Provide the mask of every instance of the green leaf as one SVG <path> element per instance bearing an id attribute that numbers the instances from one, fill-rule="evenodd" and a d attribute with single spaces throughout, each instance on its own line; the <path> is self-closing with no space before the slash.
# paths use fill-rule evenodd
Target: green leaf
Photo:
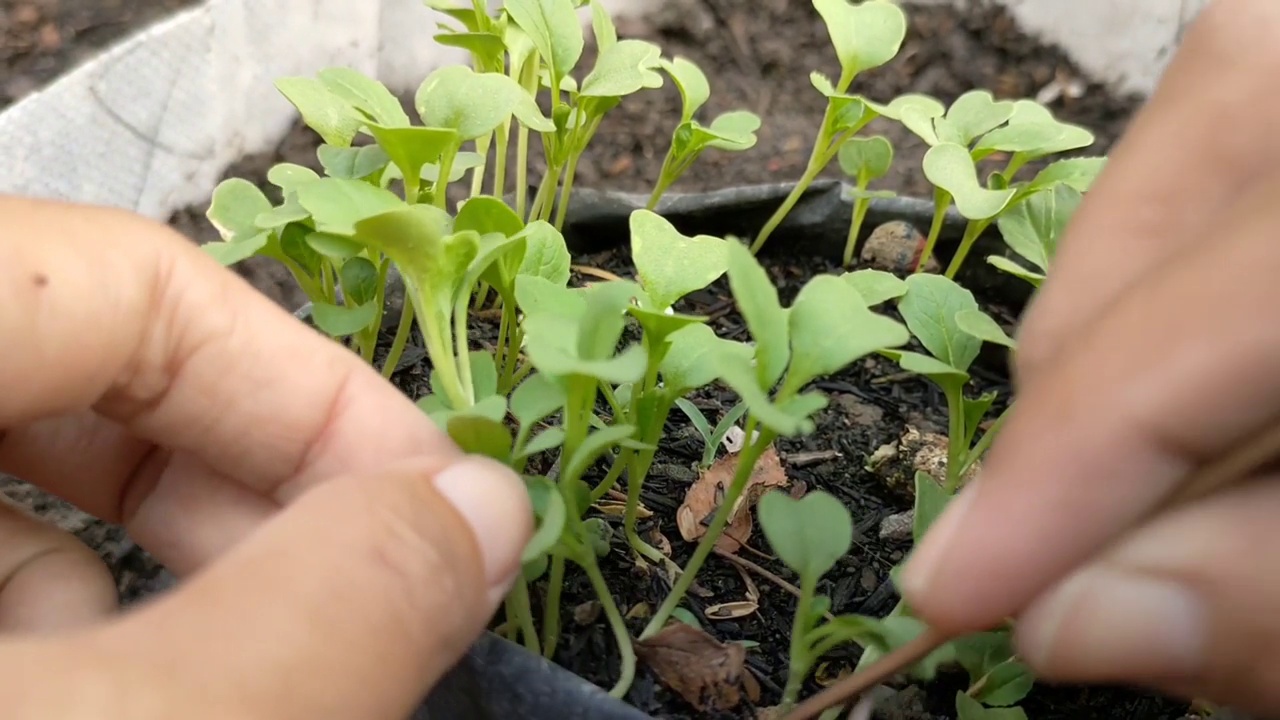
<path id="1" fill-rule="evenodd" d="M 894 156 L 893 146 L 887 138 L 881 136 L 855 137 L 849 139 L 840 147 L 838 157 L 840 166 L 844 173 L 858 180 L 861 184 L 884 177 L 891 168 Z"/>
<path id="2" fill-rule="evenodd" d="M 765 494 L 758 502 L 758 517 L 765 536 L 780 559 L 806 582 L 812 583 L 833 568 L 837 562 L 849 552 L 853 539 L 853 523 L 849 510 L 837 499 L 828 493 L 819 490 L 810 492 L 797 501 L 785 493 L 774 491 Z"/>
<path id="3" fill-rule="evenodd" d="M 724 274 L 728 268 L 727 242 L 723 239 L 705 235 L 690 237 L 682 234 L 661 215 L 642 209 L 631 212 L 630 221 L 632 255 L 640 284 L 656 307 L 664 310 L 691 292 L 705 288 Z"/>
<path id="4" fill-rule="evenodd" d="M 613 531 L 612 527 L 602 518 L 591 518 L 583 521 L 583 531 L 588 545 L 596 556 L 602 558 L 608 555 Z"/>
<path id="5" fill-rule="evenodd" d="M 624 97 L 643 89 L 661 88 L 663 84 L 663 76 L 656 71 L 660 67 L 661 48 L 651 42 L 633 39 L 624 39 L 611 46 L 600 54 L 591 73 L 582 81 L 580 92 L 581 97 L 612 98 Z"/>
<path id="6" fill-rule="evenodd" d="M 614 23 L 607 9 L 600 0 L 590 0 L 593 32 L 598 52 L 604 52 L 618 42 L 617 31 Z"/>
<path id="7" fill-rule="evenodd" d="M 1023 192 L 1039 190 L 1060 183 L 1065 184 L 1079 192 L 1087 192 L 1105 167 L 1107 162 L 1107 157 L 1083 157 L 1062 159 L 1050 164 L 1037 174 L 1027 185 Z"/>
<path id="8" fill-rule="evenodd" d="M 840 277 L 852 286 L 858 293 L 867 307 L 873 307 L 880 304 L 904 296 L 909 288 L 905 281 L 889 272 L 873 269 L 862 269 L 846 273 Z"/>
<path id="9" fill-rule="evenodd" d="M 369 327 L 376 318 L 378 309 L 377 304 L 371 301 L 358 306 L 351 307 L 339 306 L 320 301 L 313 301 L 311 315 L 313 321 L 320 330 L 333 337 L 338 338 L 355 334 Z"/>
<path id="10" fill-rule="evenodd" d="M 352 239 L 344 236 L 320 232 L 310 232 L 305 235 L 305 243 L 318 254 L 340 263 L 359 254 L 364 250 L 364 246 Z"/>
<path id="11" fill-rule="evenodd" d="M 505 463 L 510 461 L 514 440 L 511 433 L 504 424 L 484 417 L 467 414 L 458 414 L 450 418 L 447 423 L 447 430 L 452 440 L 464 453 L 484 456 Z"/>
<path id="12" fill-rule="evenodd" d="M 354 137 L 364 123 L 364 119 L 354 107 L 332 91 L 320 79 L 301 77 L 285 77 L 276 80 L 275 86 L 299 112 L 305 124 L 321 136 L 325 143 L 339 147 L 349 147 Z"/>
<path id="13" fill-rule="evenodd" d="M 517 386 L 510 396 L 510 411 L 522 427 L 529 427 L 543 420 L 562 409 L 566 401 L 565 389 L 549 377 L 538 373 L 533 373 Z"/>
<path id="14" fill-rule="evenodd" d="M 885 0 L 868 0 L 854 5 L 846 0 L 813 0 L 813 5 L 824 20 L 845 75 L 850 78 L 858 73 L 885 65 L 897 55 L 905 38 L 907 26 L 907 19 L 904 12 L 896 3 Z"/>
<path id="15" fill-rule="evenodd" d="M 468 352 L 474 397 L 478 399 L 484 399 L 496 395 L 498 391 L 498 375 L 494 355 L 487 351 L 476 350 Z"/>
<path id="16" fill-rule="evenodd" d="M 882 352 L 901 366 L 904 371 L 924 376 L 928 378 L 941 387 L 944 391 L 953 392 L 961 392 L 969 379 L 968 373 L 958 369 L 931 356 L 908 351 L 889 350 Z"/>
<path id="17" fill-rule="evenodd" d="M 318 277 L 323 261 L 322 256 L 308 243 L 308 238 L 312 234 L 307 226 L 297 223 L 292 223 L 280 231 L 278 244 L 281 254 L 295 263 L 312 278 Z"/>
<path id="18" fill-rule="evenodd" d="M 960 330 L 955 321 L 957 313 L 966 310 L 981 310 L 972 293 L 954 281 L 940 275 L 919 273 L 911 275 L 906 281 L 909 290 L 899 303 L 899 310 L 907 326 L 933 356 L 943 363 L 960 371 L 967 371 L 980 350 L 982 341 Z"/>
<path id="19" fill-rule="evenodd" d="M 678 397 L 675 401 L 674 405 L 681 410 L 691 423 L 707 445 L 712 445 L 712 429 L 706 417 L 696 405 L 684 397 Z"/>
<path id="20" fill-rule="evenodd" d="M 268 171 L 267 178 L 269 182 L 278 187 L 287 194 L 295 192 L 298 186 L 319 179 L 319 175 L 309 168 L 292 163 L 280 163 L 275 165 Z"/>
<path id="21" fill-rule="evenodd" d="M 640 381 L 647 367 L 647 355 L 641 346 L 632 346 L 615 356 L 606 358 L 585 358 L 580 355 L 578 345 L 581 320 L 552 313 L 543 313 L 529 316 L 525 319 L 527 355 L 534 368 L 543 373 L 557 377 L 582 376 L 616 384 Z"/>
<path id="22" fill-rule="evenodd" d="M 953 195 L 957 208 L 964 217 L 971 220 L 985 220 L 996 216 L 1007 206 L 1017 192 L 1013 189 L 992 190 L 979 183 L 976 166 L 968 150 L 963 146 L 950 142 L 942 142 L 932 147 L 925 155 L 923 162 L 924 172 L 929 182 Z"/>
<path id="23" fill-rule="evenodd" d="M 682 396 L 689 391 L 705 386 L 719 379 L 720 373 L 718 362 L 722 353 L 737 353 L 746 362 L 750 361 L 752 349 L 744 344 L 719 338 L 711 328 L 704 324 L 696 324 L 678 330 L 668 337 L 669 345 L 659 367 L 662 381 L 667 392 L 676 396 Z"/>
<path id="24" fill-rule="evenodd" d="M 292 223 L 303 222 L 311 216 L 298 202 L 295 194 L 289 193 L 282 204 L 258 216 L 255 220 L 256 226 L 262 230 L 270 230 L 277 229 Z"/>
<path id="25" fill-rule="evenodd" d="M 669 60 L 664 59 L 660 61 L 661 66 L 672 79 L 680 93 L 682 102 L 681 124 L 691 121 L 696 113 L 708 100 L 711 92 L 708 80 L 700 68 L 692 61 L 679 55 Z"/>
<path id="26" fill-rule="evenodd" d="M 748 248 L 740 242 L 727 242 L 728 258 L 727 273 L 732 294 L 755 343 L 756 384 L 763 391 L 773 386 L 785 371 L 790 360 L 791 347 L 788 335 L 787 311 L 780 304 L 777 289 L 765 270 Z"/>
<path id="27" fill-rule="evenodd" d="M 356 224 L 381 214 L 407 207 L 404 202 L 393 193 L 361 181 L 341 178 L 323 178 L 299 188 L 297 195 L 300 203 L 312 214 L 317 231 L 349 236 L 356 234 Z"/>
<path id="28" fill-rule="evenodd" d="M 492 233 L 497 233 L 509 238 L 517 237 L 525 227 L 520 217 L 501 199 L 490 196 L 476 196 L 467 200 L 457 212 L 454 227 L 455 231 L 464 230 L 473 230 L 482 236 Z"/>
<path id="29" fill-rule="evenodd" d="M 969 675 L 971 688 L 977 686 L 979 690 L 971 696 L 985 705 L 997 707 L 1011 706 L 1022 700 L 1034 686 L 1035 678 L 1030 668 L 1017 660 L 1010 635 L 1007 631 L 995 631 L 969 635 L 954 641 L 957 654 L 957 661 Z"/>
<path id="30" fill-rule="evenodd" d="M 958 691 L 956 695 L 956 706 L 959 720 L 1028 720 L 1025 711 L 1018 707 L 1004 708 L 991 708 L 985 707 L 977 700 L 966 695 L 964 691 Z"/>
<path id="31" fill-rule="evenodd" d="M 716 117 L 709 127 L 695 126 L 705 137 L 705 146 L 727 151 L 743 151 L 754 147 L 758 140 L 756 133 L 762 123 L 759 116 L 751 112 L 738 110 L 726 112 Z"/>
<path id="32" fill-rule="evenodd" d="M 927 473 L 921 471 L 917 471 L 914 478 L 915 492 L 913 526 L 913 540 L 918 546 L 928 529 L 940 515 L 952 498 L 937 480 Z"/>
<path id="33" fill-rule="evenodd" d="M 563 288 L 569 282 L 572 259 L 563 235 L 550 223 L 540 220 L 534 220 L 521 232 L 526 242 L 526 251 L 519 271 L 520 275 L 536 276 Z"/>
<path id="34" fill-rule="evenodd" d="M 555 546 L 563 533 L 567 519 L 567 510 L 563 496 L 556 485 L 545 477 L 526 478 L 526 486 L 538 523 L 537 529 L 526 545 L 522 555 L 522 563 L 531 563 Z"/>
<path id="35" fill-rule="evenodd" d="M 234 242 L 254 239 L 260 235 L 265 235 L 255 222 L 258 216 L 273 209 L 272 204 L 262 191 L 254 184 L 246 180 L 238 178 L 230 178 L 219 183 L 213 192 L 210 206 L 206 212 L 206 217 L 225 242 Z"/>
<path id="36" fill-rule="evenodd" d="M 390 127 L 369 123 L 366 125 L 386 154 L 399 170 L 406 183 L 409 198 L 415 197 L 419 189 L 425 165 L 439 162 L 443 155 L 456 148 L 462 141 L 455 130 L 430 127 Z"/>
<path id="37" fill-rule="evenodd" d="M 994 391 L 989 391 L 975 399 L 963 398 L 962 403 L 965 433 L 963 443 L 967 448 L 971 445 L 983 418 L 994 402 L 998 394 Z"/>
<path id="38" fill-rule="evenodd" d="M 522 274 L 517 277 L 515 284 L 515 293 L 517 304 L 520 310 L 530 317 L 546 314 L 552 314 L 576 320 L 586 312 L 586 298 L 580 291 L 569 289 L 540 276 Z M 526 338 L 529 333 L 529 328 L 525 327 Z"/>
<path id="39" fill-rule="evenodd" d="M 201 250 L 210 256 L 221 265 L 229 267 L 255 255 L 268 244 L 270 237 L 270 232 L 261 232 L 260 234 L 247 239 L 234 242 L 212 242 L 201 245 Z"/>
<path id="40" fill-rule="evenodd" d="M 342 264 L 340 272 L 341 284 L 345 296 L 358 305 L 364 305 L 375 301 L 379 287 L 380 275 L 378 268 L 369 259 L 362 257 L 352 257 Z"/>
<path id="41" fill-rule="evenodd" d="M 966 333 L 981 340 L 995 344 L 1002 345 L 1011 349 L 1016 349 L 1016 343 L 993 318 L 980 310 L 969 309 L 960 311 L 956 315 L 955 320 L 957 328 Z"/>
<path id="42" fill-rule="evenodd" d="M 832 640 L 853 640 L 863 645 L 864 651 L 858 663 L 858 669 L 862 669 L 887 653 L 909 643 L 926 630 L 924 623 L 912 617 L 899 614 L 896 607 L 894 613 L 880 619 L 856 615 L 838 615 L 836 620 L 819 626 L 814 631 L 815 640 L 823 640 L 824 645 L 831 645 L 831 640 L 824 640 L 825 636 L 830 636 Z M 936 675 L 939 666 L 953 661 L 955 654 L 954 648 L 948 643 L 911 667 L 910 674 L 917 679 L 930 680 Z"/>
<path id="43" fill-rule="evenodd" d="M 565 77 L 574 69 L 583 52 L 585 40 L 573 2 L 569 0 L 505 0 L 505 8 L 513 20 L 528 36 L 556 79 Z"/>
<path id="44" fill-rule="evenodd" d="M 409 119 L 396 97 L 381 83 L 353 69 L 346 67 L 334 67 L 319 71 L 318 76 L 325 87 L 352 107 L 364 112 L 373 122 L 388 126 L 409 126 Z"/>
<path id="45" fill-rule="evenodd" d="M 815 394 L 796 397 L 789 405 L 775 404 L 761 387 L 756 368 L 752 367 L 752 358 L 726 349 L 717 353 L 717 363 L 722 381 L 738 394 L 751 415 L 764 427 L 782 436 L 795 437 L 813 432 L 815 425 L 810 416 L 824 407 L 826 403 L 825 397 Z"/>
<path id="46" fill-rule="evenodd" d="M 952 104 L 945 117 L 947 125 L 956 136 L 951 141 L 968 148 L 976 139 L 1007 122 L 1014 115 L 1015 106 L 1012 101 L 996 101 L 991 92 L 986 90 L 971 90 L 958 97 Z"/>
<path id="47" fill-rule="evenodd" d="M 1058 243 L 1084 196 L 1077 190 L 1065 184 L 1058 184 L 1049 189 L 1037 192 L 1013 206 L 997 220 L 997 226 L 1005 242 L 1013 251 L 1046 274 L 1056 252 Z"/>
<path id="48" fill-rule="evenodd" d="M 987 262 L 1002 271 L 1023 279 L 1029 283 L 1034 287 L 1038 288 L 1046 278 L 1045 273 L 1039 273 L 1028 270 L 1020 266 L 1007 258 L 1000 256 L 987 256 Z"/>
<path id="49" fill-rule="evenodd" d="M 878 350 L 904 345 L 910 341 L 911 335 L 906 327 L 896 321 L 868 309 L 858 291 L 849 283 L 833 275 L 822 274 L 814 277 L 800 290 L 788 315 L 791 344 L 791 362 L 787 374 L 787 387 L 796 390 L 818 377 L 834 374 L 859 358 Z"/>
<path id="50" fill-rule="evenodd" d="M 1031 159 L 1083 148 L 1093 144 L 1095 139 L 1092 133 L 1083 127 L 1062 122 L 1056 119 L 1048 109 L 1031 99 L 1015 101 L 1013 114 L 1005 126 L 996 128 L 982 137 L 974 147 L 975 152 L 981 154 L 996 151 L 1019 153 Z"/>
<path id="51" fill-rule="evenodd" d="M 317 147 L 317 157 L 326 173 L 330 177 L 350 179 L 363 179 L 385 168 L 391 161 L 385 150 L 377 144 L 358 147 L 342 147 L 326 144 Z"/>
<path id="52" fill-rule="evenodd" d="M 432 38 L 441 45 L 461 48 L 466 50 L 483 63 L 482 67 L 491 67 L 502 61 L 502 57 L 506 50 L 506 46 L 503 37 L 491 32 L 456 32 L 437 34 Z"/>
<path id="53" fill-rule="evenodd" d="M 633 437 L 636 431 L 636 427 L 632 425 L 614 425 L 594 432 L 588 435 L 572 456 L 568 458 L 562 469 L 565 477 L 580 478 L 590 465 L 594 462 L 609 449 Z"/>
<path id="54" fill-rule="evenodd" d="M 462 141 L 475 139 L 490 133 L 514 114 L 526 125 L 535 130 L 543 132 L 554 132 L 554 126 L 539 110 L 533 98 L 515 81 L 503 74 L 492 72 L 477 73 L 465 65 L 447 65 L 434 71 L 423 81 L 415 95 L 415 107 L 425 126 L 455 130 Z"/>
<path id="55" fill-rule="evenodd" d="M 530 440 L 520 451 L 518 457 L 527 457 L 552 450 L 559 447 L 563 444 L 565 437 L 563 429 L 556 427 L 550 427 L 539 433 Z"/>

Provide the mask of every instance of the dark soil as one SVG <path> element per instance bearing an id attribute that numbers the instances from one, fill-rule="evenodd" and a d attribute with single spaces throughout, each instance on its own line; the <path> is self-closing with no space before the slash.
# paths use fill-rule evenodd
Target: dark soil
<path id="1" fill-rule="evenodd" d="M 651 19 L 620 25 L 621 35 L 649 39 L 700 64 L 714 88 L 704 116 L 742 107 L 766 118 L 756 149 L 740 154 L 708 152 L 673 190 L 679 193 L 791 180 L 800 176 L 823 105 L 806 78 L 812 69 L 832 73 L 835 59 L 823 26 L 808 3 L 794 0 L 671 0 L 671 7 Z M 909 501 L 863 467 L 868 455 L 883 444 L 896 441 L 909 425 L 927 433 L 945 427 L 942 396 L 923 380 L 894 378 L 893 364 L 870 360 L 817 384 L 832 397 L 813 435 L 776 445 L 792 485 L 833 492 L 852 509 L 858 529 L 854 550 L 824 581 L 820 591 L 831 595 L 834 611 L 884 615 L 897 601 L 887 574 L 908 548 L 905 544 L 879 540 L 877 529 L 882 517 L 909 508 Z M 1002 12 L 988 9 L 910 8 L 911 33 L 900 57 L 891 65 L 866 75 L 856 90 L 883 101 L 906 91 L 929 93 L 946 102 L 971 88 L 988 88 L 1001 97 L 1032 97 L 1052 84 L 1071 86 L 1079 76 L 1059 53 L 1021 35 Z M 580 186 L 647 193 L 655 181 L 678 109 L 678 93 L 669 87 L 630 98 L 608 117 L 577 173 Z M 785 678 L 787 641 L 794 604 L 791 596 L 762 576 L 750 576 L 760 593 L 758 611 L 733 621 L 708 621 L 701 613 L 708 605 L 745 599 L 746 582 L 732 564 L 713 556 L 698 578 L 698 590 L 686 604 L 718 639 L 759 642 L 748 654 L 748 665 L 762 687 L 759 708 L 775 704 Z M 643 502 L 653 513 L 641 530 L 655 529 L 671 541 L 675 560 L 683 564 L 693 549 L 679 535 L 674 518 L 703 451 L 701 441 L 677 411 L 644 491 Z M 1184 717 L 1187 706 L 1135 691 L 1038 687 L 1023 705 L 1035 720 L 1103 718 L 1152 720 Z M 571 571 L 564 599 L 563 637 L 556 660 L 584 677 L 607 686 L 616 678 L 619 663 L 605 621 L 575 622 L 574 609 L 594 596 L 584 578 Z M 1082 93 L 1069 92 L 1051 105 L 1059 117 L 1094 129 L 1100 141 L 1089 153 L 1106 153 L 1138 103 L 1086 84 Z M 619 534 L 603 567 L 622 611 L 660 604 L 668 588 L 660 572 L 638 569 Z M 744 706 L 716 716 L 697 712 L 642 668 L 628 700 L 657 718 L 754 718 L 756 708 Z M 298 126 L 274 153 L 244 159 L 227 173 L 264 183 L 268 167 L 284 160 L 315 167 L 316 137 Z M 883 716 L 915 720 L 953 717 L 954 680 L 945 679 L 917 692 L 900 694 L 898 713 Z M 927 196 L 930 187 L 918 169 L 921 145 L 894 127 L 887 128 L 900 156 L 895 172 L 878 186 L 913 196 Z M 691 297 L 685 310 L 710 313 L 721 336 L 744 338 L 742 325 L 722 282 Z M 45 78 L 32 69 L 42 57 L 74 55 L 13 50 L 31 43 L 32 32 L 11 43 L 13 20 L 7 22 L 0 61 L 10 74 L 0 79 L 0 102 L 12 77 Z M 768 260 L 770 271 L 786 303 L 810 275 L 833 269 L 814 260 Z M 273 269 L 261 263 L 243 271 L 260 289 L 288 307 L 304 299 Z M 199 206 L 177 213 L 170 224 L 199 243 L 215 238 Z M 693 398 L 714 423 L 735 400 L 729 393 L 709 388 Z M 395 383 L 415 398 L 425 393 L 427 368 L 420 362 L 397 373 Z M 625 249 L 576 260 L 629 277 L 630 266 Z M 818 675 L 829 680 L 856 663 L 856 650 L 832 657 Z M 994 389 L 1006 396 L 1009 383 L 998 373 L 979 373 L 970 392 Z M 746 551 L 741 554 L 785 579 L 791 576 L 779 563 Z M 480 323 L 472 335 L 481 344 L 492 341 L 493 328 Z M 49 0 L 57 27 L 68 27 L 70 16 Z M 180 2 L 132 3 L 129 13 Z M 749 545 L 764 554 L 769 550 L 757 531 Z M 122 589 L 136 591 L 137 580 L 121 577 Z M 45 3 L 9 2 L 8 17 L 20 7 Z"/>

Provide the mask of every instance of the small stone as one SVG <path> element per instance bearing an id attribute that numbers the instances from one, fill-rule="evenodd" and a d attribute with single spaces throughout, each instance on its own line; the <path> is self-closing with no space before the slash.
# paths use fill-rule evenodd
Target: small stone
<path id="1" fill-rule="evenodd" d="M 877 227 L 866 240 L 861 251 L 861 259 L 876 268 L 890 272 L 913 272 L 926 243 L 926 237 L 912 225 L 904 221 L 894 221 Z M 924 272 L 939 272 L 940 266 L 932 256 L 925 265 Z"/>
<path id="2" fill-rule="evenodd" d="M 841 412 L 849 419 L 852 424 L 871 427 L 883 423 L 884 411 L 879 407 L 862 401 L 854 395 L 848 394 L 839 394 L 834 397 L 834 403 Z"/>
<path id="3" fill-rule="evenodd" d="M 692 468 L 681 465 L 670 463 L 655 463 L 650 470 L 650 475 L 654 476 L 667 478 L 673 480 L 690 483 L 697 479 L 698 475 L 697 471 Z"/>
<path id="4" fill-rule="evenodd" d="M 923 471 L 940 483 L 945 481 L 947 470 L 948 437 L 939 433 L 924 433 L 909 424 L 898 441 L 877 449 L 868 462 L 868 469 L 876 474 L 889 489 L 904 497 L 914 499 L 915 474 Z M 980 467 L 981 462 L 975 462 L 960 480 L 962 486 L 974 478 Z"/>
<path id="5" fill-rule="evenodd" d="M 602 610 L 602 606 L 600 602 L 596 601 L 587 601 L 575 607 L 573 613 L 574 622 L 582 627 L 593 623 L 600 617 Z"/>
<path id="6" fill-rule="evenodd" d="M 909 541 L 913 538 L 914 510 L 909 510 L 883 518 L 879 530 L 879 538 L 883 540 L 897 542 Z"/>
<path id="7" fill-rule="evenodd" d="M 880 586 L 880 581 L 875 572 L 875 571 L 868 567 L 862 570 L 860 574 L 859 583 L 863 590 L 867 592 L 873 592 Z"/>

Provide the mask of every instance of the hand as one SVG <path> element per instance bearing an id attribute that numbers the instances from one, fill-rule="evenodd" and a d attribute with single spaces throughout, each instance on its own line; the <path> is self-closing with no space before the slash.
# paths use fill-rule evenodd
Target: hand
<path id="1" fill-rule="evenodd" d="M 1274 557 L 1280 546 L 1280 486 L 1273 476 L 1144 524 L 1141 519 L 1194 469 L 1280 417 L 1280 298 L 1280 96 L 1274 91 L 1280 68 L 1280 3 L 1218 0 L 1204 10 L 1147 106 L 1140 112 L 1068 229 L 1049 280 L 1025 317 L 1016 362 L 1017 404 L 985 460 L 980 479 L 960 495 L 923 541 L 905 571 L 904 595 L 925 620 L 951 632 L 979 630 L 1016 615 L 1020 650 L 1044 677 L 1070 682 L 1140 683 L 1175 695 L 1205 697 L 1257 713 L 1280 711 L 1280 573 Z"/>
<path id="2" fill-rule="evenodd" d="M 130 214 L 0 197 L 0 469 L 41 486 L 102 519 L 123 524 L 134 539 L 185 580 L 178 588 L 133 612 L 117 616 L 114 583 L 95 555 L 74 539 L 0 504 L 0 682 L 5 718 L 216 718 L 402 720 L 483 629 L 513 579 L 523 545 L 532 531 L 532 513 L 520 479 L 498 464 L 464 456 L 413 404 L 358 357 L 301 324 L 172 232 Z"/>

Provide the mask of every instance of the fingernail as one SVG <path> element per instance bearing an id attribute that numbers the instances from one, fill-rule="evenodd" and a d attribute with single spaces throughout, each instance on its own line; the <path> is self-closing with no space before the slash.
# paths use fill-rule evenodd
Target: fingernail
<path id="1" fill-rule="evenodd" d="M 1151 678 L 1174 678 L 1192 676 L 1198 671 L 1205 643 L 1205 610 L 1198 596 L 1182 585 L 1161 578 L 1098 565 L 1076 573 L 1044 599 L 1036 602 L 1018 622 L 1019 646 L 1025 658 L 1040 671 L 1059 675 L 1100 679 L 1130 677 L 1136 673 Z"/>
<path id="2" fill-rule="evenodd" d="M 906 598 L 920 598 L 927 595 L 939 567 L 943 566 L 946 555 L 972 503 L 977 486 L 975 481 L 969 484 L 956 495 L 926 533 L 919 546 L 912 552 L 903 570 L 900 590 Z"/>
<path id="3" fill-rule="evenodd" d="M 478 456 L 468 456 L 436 475 L 434 481 L 437 488 L 471 526 L 480 549 L 490 590 L 490 601 L 496 606 L 508 592 L 520 567 L 520 560 L 524 547 L 533 531 L 533 514 L 523 480 L 509 468 L 493 460 Z"/>

